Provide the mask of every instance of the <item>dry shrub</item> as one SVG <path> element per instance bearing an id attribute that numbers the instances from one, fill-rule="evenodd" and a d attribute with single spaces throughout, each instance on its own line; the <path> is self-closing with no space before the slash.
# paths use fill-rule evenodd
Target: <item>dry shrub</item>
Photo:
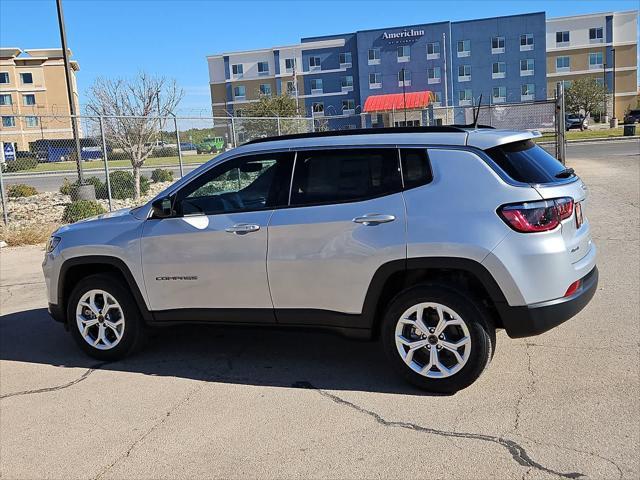
<path id="1" fill-rule="evenodd" d="M 6 242 L 8 246 L 38 245 L 46 243 L 52 232 L 56 230 L 60 225 L 55 223 L 48 223 L 50 224 L 25 226 L 0 226 L 0 239 Z"/>

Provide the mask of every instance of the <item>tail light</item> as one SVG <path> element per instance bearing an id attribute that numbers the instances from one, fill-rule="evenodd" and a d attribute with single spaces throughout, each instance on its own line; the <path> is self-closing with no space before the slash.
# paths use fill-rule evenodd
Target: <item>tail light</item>
<path id="1" fill-rule="evenodd" d="M 574 203 L 572 198 L 568 197 L 564 197 L 556 199 L 546 200 L 505 205 L 499 208 L 498 213 L 502 218 L 512 229 L 523 233 L 542 232 L 552 230 L 558 226 L 560 222 L 572 216 Z"/>
<path id="2" fill-rule="evenodd" d="M 573 282 L 568 288 L 564 296 L 564 297 L 568 297 L 574 294 L 578 290 L 581 285 L 581 280 L 576 280 L 578 281 Z"/>

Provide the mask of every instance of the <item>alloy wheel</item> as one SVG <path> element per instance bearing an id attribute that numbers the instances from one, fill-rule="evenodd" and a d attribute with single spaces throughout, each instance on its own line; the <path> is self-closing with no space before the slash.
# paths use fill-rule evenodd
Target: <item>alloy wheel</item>
<path id="1" fill-rule="evenodd" d="M 101 350 L 109 350 L 115 347 L 122 339 L 125 327 L 125 317 L 121 306 L 113 296 L 104 290 L 94 289 L 87 292 L 81 296 L 76 309 L 76 323 L 82 337 L 91 347 Z"/>

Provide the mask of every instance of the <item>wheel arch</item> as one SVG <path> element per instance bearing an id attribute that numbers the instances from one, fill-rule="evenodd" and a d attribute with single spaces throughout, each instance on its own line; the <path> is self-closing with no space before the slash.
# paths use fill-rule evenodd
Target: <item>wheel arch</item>
<path id="1" fill-rule="evenodd" d="M 375 273 L 366 295 L 363 307 L 363 314 L 374 337 L 378 335 L 381 322 L 386 306 L 400 292 L 413 285 L 430 282 L 437 283 L 446 283 L 459 286 L 470 292 L 475 298 L 485 302 L 487 308 L 491 311 L 496 327 L 502 327 L 502 323 L 499 313 L 499 306 L 507 303 L 504 295 L 498 284 L 486 267 L 474 260 L 456 257 L 419 257 L 392 261 L 382 265 Z"/>
<path id="2" fill-rule="evenodd" d="M 145 300 L 139 287 L 129 268 L 123 260 L 115 257 L 99 255 L 76 257 L 65 260 L 60 269 L 58 285 L 57 299 L 62 312 L 66 312 L 67 304 L 70 295 L 73 289 L 78 282 L 89 275 L 100 273 L 111 273 L 120 277 L 128 287 L 134 297 L 136 303 L 144 321 L 149 323 L 154 319 L 147 307 Z"/>

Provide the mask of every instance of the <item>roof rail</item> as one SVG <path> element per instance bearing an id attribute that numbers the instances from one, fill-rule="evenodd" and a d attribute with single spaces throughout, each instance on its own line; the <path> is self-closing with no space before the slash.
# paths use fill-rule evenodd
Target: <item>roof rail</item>
<path id="1" fill-rule="evenodd" d="M 429 126 L 407 127 L 390 127 L 355 129 L 302 133 L 260 138 L 249 141 L 245 145 L 281 140 L 328 137 L 339 136 L 364 135 L 401 133 L 466 133 L 468 128 L 475 128 L 472 126 L 453 125 L 449 126 Z M 478 128 L 493 128 L 489 127 L 478 126 Z"/>

